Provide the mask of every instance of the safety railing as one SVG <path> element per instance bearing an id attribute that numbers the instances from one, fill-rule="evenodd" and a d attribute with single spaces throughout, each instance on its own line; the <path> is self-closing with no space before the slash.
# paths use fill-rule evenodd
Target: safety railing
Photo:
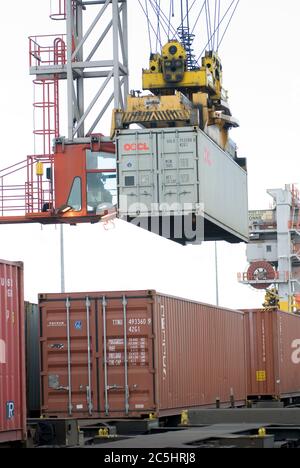
<path id="1" fill-rule="evenodd" d="M 269 283 L 271 284 L 277 282 L 285 282 L 289 281 L 289 272 L 287 271 L 282 272 L 274 271 L 274 278 L 272 279 L 260 279 L 262 280 L 254 279 L 249 279 L 248 276 L 247 272 L 238 272 L 237 274 L 237 278 L 238 282 L 242 283 L 253 284 L 258 284 Z"/>
<path id="2" fill-rule="evenodd" d="M 66 43 L 66 34 L 47 35 L 29 36 L 29 63 L 30 67 L 38 67 L 45 66 L 62 65 L 66 63 L 67 50 Z"/>
<path id="3" fill-rule="evenodd" d="M 292 218 L 293 219 L 288 222 L 288 228 L 291 230 L 295 230 L 300 231 L 300 209 L 298 209 L 296 214 L 293 214 Z"/>
<path id="4" fill-rule="evenodd" d="M 290 188 L 292 197 L 292 201 L 293 205 L 298 206 L 300 205 L 300 192 L 298 188 L 297 188 L 295 184 L 291 184 L 293 185 Z"/>
<path id="5" fill-rule="evenodd" d="M 53 20 L 65 20 L 66 18 L 66 0 L 51 0 L 50 3 L 50 18 Z"/>
<path id="6" fill-rule="evenodd" d="M 250 233 L 253 232 L 262 231 L 273 230 L 277 229 L 277 225 L 276 221 L 272 222 L 254 222 L 249 225 L 249 229 Z"/>
<path id="7" fill-rule="evenodd" d="M 51 210 L 54 205 L 54 189 L 51 177 L 53 170 L 53 155 L 46 156 L 42 156 L 30 156 L 25 160 L 10 166 L 0 171 L 0 214 L 2 217 L 15 216 L 23 216 L 31 214 L 37 214 Z M 45 173 L 48 167 L 50 179 L 45 178 Z M 17 182 L 21 180 L 25 182 L 22 184 Z"/>
<path id="8" fill-rule="evenodd" d="M 292 245 L 292 250 L 291 255 L 298 258 L 299 260 L 300 258 L 300 243 L 296 243 Z"/>
<path id="9" fill-rule="evenodd" d="M 53 172 L 53 155 L 32 156 L 28 156 L 27 163 L 27 182 L 25 183 L 26 205 L 26 214 L 33 213 L 40 213 L 52 210 L 54 205 L 54 188 L 52 180 Z M 44 172 L 48 170 L 49 172 L 49 178 L 47 178 L 47 174 Z"/>

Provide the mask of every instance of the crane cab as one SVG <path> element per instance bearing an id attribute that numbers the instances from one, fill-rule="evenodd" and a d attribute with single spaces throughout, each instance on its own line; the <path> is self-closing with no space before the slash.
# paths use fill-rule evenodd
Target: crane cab
<path id="1" fill-rule="evenodd" d="M 3 183 L 0 198 L 0 224 L 23 223 L 32 223 L 37 222 L 43 224 L 64 223 L 73 224 L 85 222 L 97 222 L 105 216 L 114 215 L 117 195 L 116 190 L 116 178 L 115 145 L 110 141 L 104 141 L 103 136 L 93 135 L 88 143 L 79 143 L 69 142 L 63 138 L 56 138 L 52 155 L 28 156 L 27 160 L 0 172 L 0 176 Z M 16 180 L 17 171 L 23 172 L 22 177 L 25 181 L 25 185 L 13 185 L 10 180 Z"/>
<path id="2" fill-rule="evenodd" d="M 110 142 L 106 143 L 101 143 L 97 137 L 93 137 L 90 145 L 82 144 L 65 144 L 64 140 L 58 139 L 55 144 L 54 165 L 55 207 L 54 214 L 59 215 L 62 220 L 66 222 L 71 222 L 77 219 L 81 222 L 85 220 L 88 222 L 96 222 L 103 216 L 115 211 L 116 199 L 116 180 L 115 153 L 114 145 Z"/>

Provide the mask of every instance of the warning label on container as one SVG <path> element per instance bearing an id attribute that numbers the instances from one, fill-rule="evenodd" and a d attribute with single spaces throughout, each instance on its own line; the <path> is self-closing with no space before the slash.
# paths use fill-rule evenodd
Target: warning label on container
<path id="1" fill-rule="evenodd" d="M 256 371 L 256 381 L 258 382 L 262 382 L 266 381 L 266 371 L 264 370 L 258 370 L 260 371 Z"/>

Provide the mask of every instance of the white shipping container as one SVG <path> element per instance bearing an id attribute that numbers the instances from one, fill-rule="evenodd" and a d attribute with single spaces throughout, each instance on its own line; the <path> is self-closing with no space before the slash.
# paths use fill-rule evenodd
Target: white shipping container
<path id="1" fill-rule="evenodd" d="M 204 222 L 204 232 L 205 240 L 214 240 L 223 239 L 232 242 L 248 241 L 247 173 L 230 155 L 226 153 L 198 128 L 194 127 L 181 128 L 122 130 L 117 132 L 117 160 L 119 216 L 124 219 L 135 220 L 161 219 L 169 214 L 174 220 L 201 213 Z M 188 242 L 186 238 L 181 239 L 171 233 L 168 237 L 183 243 Z M 147 226 L 141 221 L 142 226 L 151 229 L 151 225 Z M 160 227 L 159 235 L 164 235 Z M 152 222 L 152 227 L 157 223 Z"/>

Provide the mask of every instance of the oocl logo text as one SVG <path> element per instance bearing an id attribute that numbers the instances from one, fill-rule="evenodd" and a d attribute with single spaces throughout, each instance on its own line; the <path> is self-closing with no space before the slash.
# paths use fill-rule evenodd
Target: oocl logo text
<path id="1" fill-rule="evenodd" d="M 124 144 L 124 150 L 127 151 L 149 151 L 149 146 L 145 143 L 136 143 L 138 144 L 132 143 L 134 144 Z"/>
<path id="2" fill-rule="evenodd" d="M 296 364 L 300 364 L 300 339 L 295 339 L 292 343 L 291 347 L 296 350 L 294 351 L 293 352 L 291 358 L 293 363 Z"/>

